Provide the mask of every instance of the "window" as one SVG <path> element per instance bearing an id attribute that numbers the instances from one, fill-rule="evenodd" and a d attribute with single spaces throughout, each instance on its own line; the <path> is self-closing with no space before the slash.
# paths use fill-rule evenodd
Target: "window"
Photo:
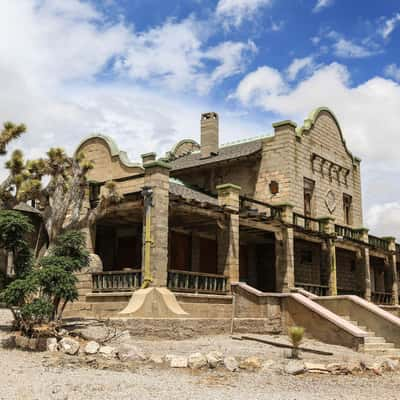
<path id="1" fill-rule="evenodd" d="M 312 250 L 305 249 L 301 251 L 301 255 L 300 262 L 302 264 L 312 264 L 313 262 L 313 254 Z"/>
<path id="2" fill-rule="evenodd" d="M 344 221 L 346 225 L 351 225 L 352 223 L 352 198 L 350 195 L 344 194 L 343 195 L 343 207 L 344 217 Z"/>
<path id="3" fill-rule="evenodd" d="M 99 201 L 100 197 L 101 184 L 98 182 L 93 181 L 89 182 L 89 199 L 91 208 L 95 208 L 97 205 Z"/>
<path id="4" fill-rule="evenodd" d="M 312 201 L 315 183 L 314 181 L 307 178 L 304 178 L 304 214 L 307 218 L 312 216 Z"/>

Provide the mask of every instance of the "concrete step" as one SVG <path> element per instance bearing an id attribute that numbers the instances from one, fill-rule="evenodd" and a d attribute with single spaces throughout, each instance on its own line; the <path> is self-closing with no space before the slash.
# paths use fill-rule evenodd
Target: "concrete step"
<path id="1" fill-rule="evenodd" d="M 365 342 L 366 344 L 375 343 L 386 343 L 386 340 L 382 337 L 372 336 L 368 336 L 366 337 L 365 338 Z"/>
<path id="2" fill-rule="evenodd" d="M 393 343 L 381 342 L 379 343 L 365 343 L 363 347 L 364 351 L 376 351 L 376 350 L 380 351 L 382 350 L 383 351 L 389 349 L 394 349 L 395 347 Z"/>

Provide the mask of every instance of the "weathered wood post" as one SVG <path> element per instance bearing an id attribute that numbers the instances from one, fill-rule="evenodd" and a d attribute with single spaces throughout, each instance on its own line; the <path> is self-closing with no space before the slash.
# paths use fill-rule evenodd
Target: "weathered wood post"
<path id="1" fill-rule="evenodd" d="M 363 271 L 364 283 L 364 298 L 369 301 L 371 301 L 371 295 L 372 297 L 371 288 L 371 277 L 370 262 L 369 245 L 369 241 L 368 234 L 369 230 L 365 228 L 361 228 L 360 231 L 361 236 L 360 240 L 366 244 L 361 247 L 361 256 L 359 260 L 358 260 L 361 265 Z"/>
<path id="2" fill-rule="evenodd" d="M 399 296 L 398 281 L 397 266 L 396 243 L 396 239 L 393 237 L 386 237 L 382 238 L 389 242 L 388 246 L 389 254 L 388 258 L 390 270 L 390 274 L 392 282 L 392 305 L 399 305 Z"/>
<path id="3" fill-rule="evenodd" d="M 324 250 L 325 254 L 326 265 L 328 272 L 328 276 L 329 296 L 335 296 L 338 294 L 337 289 L 337 274 L 336 253 L 335 238 L 336 240 L 335 227 L 335 219 L 331 217 L 324 217 L 319 219 L 321 225 L 322 231 L 326 236 L 325 242 L 325 246 Z"/>

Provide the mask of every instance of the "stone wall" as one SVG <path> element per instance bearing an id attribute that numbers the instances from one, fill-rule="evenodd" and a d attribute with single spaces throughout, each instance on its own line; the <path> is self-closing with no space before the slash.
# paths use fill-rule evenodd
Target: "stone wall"
<path id="1" fill-rule="evenodd" d="M 321 271 L 321 245 L 317 243 L 309 242 L 295 238 L 294 243 L 295 282 L 315 284 L 318 285 L 323 283 L 325 277 Z M 311 260 L 309 257 L 311 254 Z"/>

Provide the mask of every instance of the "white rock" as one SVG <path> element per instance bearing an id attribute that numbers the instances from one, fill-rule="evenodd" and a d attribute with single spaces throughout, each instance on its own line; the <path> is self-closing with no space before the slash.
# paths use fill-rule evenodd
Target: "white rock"
<path id="1" fill-rule="evenodd" d="M 255 370 L 261 368 L 262 364 L 260 359 L 257 357 L 252 356 L 254 357 L 249 357 L 243 360 L 239 365 L 240 368 L 242 369 L 251 370 Z"/>
<path id="2" fill-rule="evenodd" d="M 230 357 L 230 356 L 224 358 L 224 365 L 229 371 L 233 372 L 237 370 L 239 366 L 238 362 L 235 357 Z"/>
<path id="3" fill-rule="evenodd" d="M 399 367 L 399 360 L 390 359 L 386 359 L 382 362 L 382 366 L 385 370 L 390 371 L 394 371 L 398 369 Z"/>
<path id="4" fill-rule="evenodd" d="M 79 342 L 76 340 L 68 337 L 64 337 L 59 343 L 59 349 L 63 352 L 70 355 L 74 355 L 78 353 L 80 346 Z"/>
<path id="5" fill-rule="evenodd" d="M 84 349 L 84 352 L 87 354 L 95 354 L 99 351 L 100 347 L 99 343 L 98 343 L 95 341 L 89 341 L 86 345 Z"/>
<path id="6" fill-rule="evenodd" d="M 329 373 L 329 369 L 323 364 L 318 363 L 306 362 L 304 364 L 305 369 L 309 372 L 324 373 Z"/>
<path id="7" fill-rule="evenodd" d="M 300 361 L 293 361 L 295 360 L 291 361 L 286 365 L 284 369 L 285 373 L 292 375 L 296 375 L 304 373 L 306 371 L 305 368 L 304 363 Z"/>
<path id="8" fill-rule="evenodd" d="M 207 360 L 205 356 L 203 354 L 199 353 L 192 353 L 188 358 L 188 366 L 191 368 L 195 369 L 199 369 L 206 366 L 207 364 Z"/>
<path id="9" fill-rule="evenodd" d="M 110 346 L 101 346 L 99 349 L 99 354 L 100 354 L 105 357 L 110 358 L 115 356 L 116 354 L 116 349 Z"/>
<path id="10" fill-rule="evenodd" d="M 139 348 L 134 345 L 128 344 L 126 343 L 121 345 L 117 348 L 117 352 L 118 358 L 122 361 L 142 361 L 146 360 L 146 356 Z"/>
<path id="11" fill-rule="evenodd" d="M 182 356 L 172 356 L 172 357 L 170 360 L 170 367 L 175 368 L 186 368 L 188 365 L 188 361 L 186 357 Z"/>
<path id="12" fill-rule="evenodd" d="M 215 368 L 220 364 L 223 362 L 223 355 L 221 352 L 217 351 L 212 351 L 208 353 L 207 352 L 206 357 L 207 361 L 210 368 Z"/>
<path id="13" fill-rule="evenodd" d="M 150 361 L 156 364 L 163 364 L 164 360 L 162 356 L 156 354 L 152 354 L 150 357 Z"/>
<path id="14" fill-rule="evenodd" d="M 58 350 L 58 346 L 57 339 L 53 337 L 51 338 L 47 338 L 46 343 L 46 347 L 47 351 L 52 352 L 57 352 Z"/>

